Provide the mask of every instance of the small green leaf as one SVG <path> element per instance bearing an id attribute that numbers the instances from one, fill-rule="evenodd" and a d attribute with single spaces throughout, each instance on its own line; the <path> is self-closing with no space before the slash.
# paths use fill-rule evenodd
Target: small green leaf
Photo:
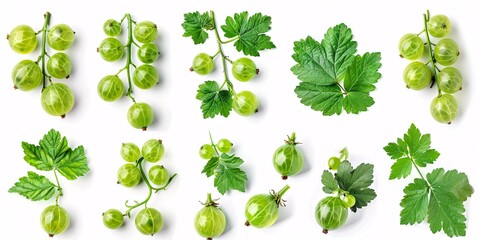
<path id="1" fill-rule="evenodd" d="M 459 200 L 453 193 L 443 188 L 439 187 L 433 187 L 430 195 L 430 199 L 428 207 L 428 220 L 427 220 L 430 225 L 430 230 L 434 233 L 438 232 L 442 230 L 450 237 L 457 236 L 466 236 L 466 224 L 465 209 L 463 205 L 463 201 Z"/>
<path id="2" fill-rule="evenodd" d="M 359 189 L 368 188 L 373 182 L 373 176 L 374 166 L 371 164 L 369 164 L 362 163 L 356 167 L 351 173 L 351 176 L 349 180 L 349 186 L 347 190 L 350 191 L 353 189 Z"/>
<path id="3" fill-rule="evenodd" d="M 377 195 L 373 189 L 369 188 L 363 188 L 359 189 L 357 188 L 349 191 L 349 194 L 354 196 L 356 200 L 355 203 L 354 207 L 351 208 L 354 213 L 358 209 L 360 209 L 367 206 L 369 203 L 375 199 Z"/>
<path id="4" fill-rule="evenodd" d="M 344 87 L 347 92 L 368 93 L 376 89 L 374 83 L 377 83 L 381 75 L 378 70 L 381 66 L 380 60 L 381 58 L 380 53 L 366 53 L 362 56 L 357 55 L 354 59 L 351 64 L 347 69 L 345 76 L 344 83 Z"/>
<path id="5" fill-rule="evenodd" d="M 22 147 L 24 151 L 25 157 L 24 155 L 24 160 L 32 166 L 39 170 L 44 171 L 49 171 L 53 170 L 54 166 L 54 163 L 52 158 L 48 158 L 44 151 L 38 146 L 24 142 L 22 142 Z"/>
<path id="6" fill-rule="evenodd" d="M 217 115 L 221 115 L 225 117 L 229 116 L 230 112 L 232 108 L 233 100 L 232 94 L 227 90 L 221 90 L 217 82 L 213 81 L 207 81 L 199 86 L 196 97 L 198 100 L 202 101 L 201 107 L 203 114 L 203 118 L 213 118 Z"/>
<path id="7" fill-rule="evenodd" d="M 238 168 L 242 165 L 244 161 L 240 158 L 235 156 L 236 155 L 228 155 L 224 153 L 220 155 L 220 157 L 223 164 L 224 165 L 228 168 Z"/>
<path id="8" fill-rule="evenodd" d="M 417 178 L 413 180 L 415 181 L 406 186 L 403 190 L 405 194 L 400 204 L 402 210 L 400 214 L 401 218 L 400 223 L 404 225 L 410 224 L 421 223 L 425 219 L 427 215 L 428 203 L 428 197 L 429 191 L 428 184 L 425 180 Z"/>
<path id="9" fill-rule="evenodd" d="M 445 189 L 454 194 L 457 198 L 463 202 L 467 200 L 473 193 L 473 188 L 470 184 L 467 175 L 464 173 L 460 173 L 456 170 L 450 170 L 446 172 L 441 168 L 432 171 L 431 173 L 427 174 L 427 179 L 433 188 L 441 188 Z"/>
<path id="10" fill-rule="evenodd" d="M 208 34 L 205 30 L 212 30 L 214 25 L 213 24 L 213 19 L 210 17 L 208 12 L 200 13 L 197 11 L 193 12 L 184 14 L 184 21 L 182 24 L 182 26 L 185 31 L 183 35 L 185 37 L 191 37 L 195 44 L 203 44 L 208 38 Z"/>
<path id="11" fill-rule="evenodd" d="M 49 181 L 46 177 L 39 175 L 34 172 L 28 172 L 28 175 L 20 178 L 18 182 L 16 182 L 14 186 L 9 189 L 9 193 L 17 193 L 23 196 L 32 201 L 47 200 L 53 196 L 55 192 L 55 185 Z"/>
<path id="12" fill-rule="evenodd" d="M 389 156 L 394 160 L 407 156 L 408 156 L 408 151 L 407 144 L 401 138 L 397 138 L 397 143 L 389 143 L 386 147 L 385 145 L 384 149 Z"/>
<path id="13" fill-rule="evenodd" d="M 399 179 L 408 177 L 410 175 L 412 168 L 412 162 L 410 158 L 404 157 L 406 158 L 401 158 L 396 161 L 391 167 L 391 173 L 389 178 L 390 180 L 395 179 Z"/>
<path id="14" fill-rule="evenodd" d="M 220 164 L 217 170 L 217 175 L 214 180 L 214 185 L 223 196 L 228 190 L 233 189 L 237 190 L 241 192 L 245 192 L 246 184 L 247 180 L 248 180 L 247 176 L 245 172 L 239 168 L 227 168 Z"/>
<path id="15" fill-rule="evenodd" d="M 346 93 L 345 98 L 343 102 L 343 107 L 347 113 L 350 113 L 357 114 L 363 111 L 367 111 L 368 107 L 373 106 L 374 102 L 373 98 L 367 93 L 359 92 L 350 92 Z"/>
<path id="16" fill-rule="evenodd" d="M 215 170 L 219 165 L 219 158 L 217 157 L 212 157 L 207 163 L 204 167 L 202 171 L 202 173 L 204 173 L 209 177 L 215 174 Z"/>
<path id="17" fill-rule="evenodd" d="M 330 171 L 324 170 L 322 176 L 321 180 L 324 185 L 323 190 L 325 193 L 330 194 L 337 190 L 339 188 L 338 184 L 333 175 Z"/>
<path id="18" fill-rule="evenodd" d="M 339 188 L 347 192 L 355 197 L 356 201 L 355 205 L 350 209 L 355 212 L 356 210 L 366 206 L 377 196 L 373 189 L 369 188 L 373 182 L 373 173 L 374 167 L 372 164 L 368 164 L 362 163 L 354 169 L 349 161 L 343 161 L 337 170 L 337 172 L 335 175 L 335 180 L 337 181 Z"/>
<path id="19" fill-rule="evenodd" d="M 66 138 L 61 136 L 59 132 L 53 129 L 51 129 L 48 133 L 44 135 L 43 139 L 41 139 L 39 143 L 40 147 L 45 154 L 47 154 L 48 158 L 53 160 L 54 165 L 55 165 L 59 163 L 65 156 L 70 148 L 69 148 L 67 139 Z"/>
<path id="20" fill-rule="evenodd" d="M 343 103 L 343 95 L 340 88 L 335 85 L 318 85 L 306 82 L 302 82 L 295 88 L 295 92 L 300 99 L 303 104 L 311 107 L 313 110 L 320 111 L 326 116 L 330 116 L 335 114 L 340 115 L 342 111 Z"/>
<path id="21" fill-rule="evenodd" d="M 271 38 L 264 33 L 268 32 L 271 28 L 271 17 L 262 15 L 261 13 L 257 13 L 249 17 L 248 11 L 237 13 L 232 17 L 226 17 L 226 24 L 221 26 L 226 38 L 233 38 L 238 37 L 238 40 L 235 41 L 234 45 L 239 52 L 243 51 L 244 55 L 258 56 L 260 55 L 259 51 L 275 48 L 275 45 L 271 42 Z"/>
<path id="22" fill-rule="evenodd" d="M 89 168 L 87 164 L 87 159 L 84 154 L 84 150 L 83 146 L 79 146 L 74 150 L 69 149 L 65 157 L 58 163 L 57 170 L 65 177 L 70 180 L 74 180 L 84 175 L 89 172 Z"/>

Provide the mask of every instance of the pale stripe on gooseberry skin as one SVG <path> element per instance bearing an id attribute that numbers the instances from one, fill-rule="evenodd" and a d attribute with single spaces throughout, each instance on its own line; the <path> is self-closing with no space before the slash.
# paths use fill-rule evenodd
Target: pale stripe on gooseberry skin
<path id="1" fill-rule="evenodd" d="M 220 236 L 224 231 L 226 227 L 226 219 L 225 215 L 222 210 L 215 206 L 208 206 L 201 209 L 196 215 L 194 221 L 196 230 L 199 235 L 206 238 L 214 238 Z"/>
<path id="2" fill-rule="evenodd" d="M 245 209 L 245 215 L 249 224 L 258 228 L 264 228 L 268 227 L 272 225 L 277 221 L 279 213 L 278 206 L 273 196 L 266 194 L 257 194 L 251 198 L 247 203 Z"/>
<path id="3" fill-rule="evenodd" d="M 437 76 L 438 86 L 441 91 L 447 93 L 451 94 L 456 92 L 460 90 L 462 87 L 463 78 L 461 73 L 456 68 L 452 67 L 446 67 L 441 70 L 441 71 Z"/>
<path id="4" fill-rule="evenodd" d="M 133 73 L 133 81 L 134 83 L 138 88 L 146 90 L 151 88 L 157 84 L 159 80 L 159 76 L 157 71 L 156 68 L 151 65 L 147 64 L 143 64 L 143 65 L 137 67 Z"/>
<path id="5" fill-rule="evenodd" d="M 55 235 L 60 234 L 66 231 L 69 225 L 70 221 L 69 215 L 65 209 L 57 205 L 51 205 L 44 209 L 41 215 L 40 221 L 43 229 L 52 237 Z"/>
<path id="6" fill-rule="evenodd" d="M 136 40 L 141 43 L 145 43 L 152 42 L 157 38 L 158 32 L 157 26 L 152 22 L 150 21 L 143 21 L 138 23 L 137 23 L 134 29 L 134 35 Z"/>
<path id="7" fill-rule="evenodd" d="M 437 63 L 438 63 L 444 66 L 449 66 L 453 64 L 457 61 L 459 54 L 459 48 L 456 42 L 453 40 L 449 38 L 445 38 L 441 40 L 435 45 L 434 52 L 434 57 Z"/>
<path id="8" fill-rule="evenodd" d="M 433 117 L 433 118 L 439 122 L 443 123 L 447 123 L 449 124 L 457 117 L 458 113 L 458 103 L 454 96 L 449 94 L 441 94 L 443 95 L 437 97 L 433 99 L 430 106 L 430 110 Z"/>
<path id="9" fill-rule="evenodd" d="M 137 215 L 135 219 L 135 224 L 138 231 L 143 234 L 148 235 L 152 235 L 152 236 L 156 233 L 160 232 L 163 226 L 163 219 L 161 213 L 157 210 L 153 208 L 145 208 L 140 211 Z"/>
<path id="10" fill-rule="evenodd" d="M 12 29 L 12 30 L 8 36 L 8 39 L 10 47 L 16 52 L 22 54 L 27 54 L 33 51 L 36 47 L 38 42 L 37 37 L 35 32 L 30 26 L 24 25 L 19 25 Z"/>
<path id="11" fill-rule="evenodd" d="M 141 173 L 139 169 L 133 164 L 129 163 L 123 165 L 118 169 L 117 174 L 118 183 L 128 188 L 132 187 L 137 186 L 141 179 Z"/>
<path id="12" fill-rule="evenodd" d="M 23 60 L 13 67 L 12 74 L 12 80 L 15 88 L 19 89 L 23 91 L 29 91 L 34 89 L 40 85 L 42 81 L 42 72 L 39 66 L 34 62 L 30 60 Z"/>
<path id="13" fill-rule="evenodd" d="M 44 110 L 49 114 L 55 116 L 60 116 L 64 117 L 68 113 L 71 111 L 75 103 L 75 99 L 73 94 L 69 87 L 62 83 L 55 83 L 46 87 L 43 91 L 41 95 L 41 103 Z"/>
<path id="14" fill-rule="evenodd" d="M 100 80 L 97 86 L 97 92 L 100 97 L 101 98 L 105 101 L 110 102 L 116 101 L 117 100 L 123 96 L 125 89 L 123 82 L 118 76 L 114 75 L 108 75 L 106 76 Z"/>
<path id="15" fill-rule="evenodd" d="M 154 120 L 154 115 L 153 110 L 148 104 L 144 103 L 134 103 L 129 109 L 127 113 L 127 118 L 130 124 L 135 128 L 139 129 L 146 130 L 148 126 L 152 124 Z"/>
<path id="16" fill-rule="evenodd" d="M 124 53 L 124 47 L 120 41 L 116 38 L 109 37 L 109 38 L 104 39 L 100 44 L 98 51 L 103 59 L 107 61 L 112 62 L 116 61 L 122 58 Z"/>
<path id="17" fill-rule="evenodd" d="M 315 217 L 318 224 L 324 229 L 324 233 L 328 233 L 329 230 L 334 230 L 339 228 L 344 225 L 347 219 L 348 215 L 348 210 L 341 199 L 337 197 L 330 196 L 321 200 L 317 205 L 315 211 Z"/>
<path id="18" fill-rule="evenodd" d="M 405 69 L 403 75 L 404 81 L 408 88 L 415 90 L 419 90 L 423 89 L 429 85 L 431 81 L 432 75 L 431 71 L 430 70 L 424 63 L 417 61 L 410 63 Z"/>
<path id="19" fill-rule="evenodd" d="M 50 75 L 58 79 L 62 79 L 67 77 L 70 75 L 72 67 L 70 58 L 69 58 L 67 54 L 61 52 L 57 52 L 59 53 L 56 53 L 50 57 L 47 63 L 47 70 Z"/>
<path id="20" fill-rule="evenodd" d="M 400 56 L 407 59 L 411 60 L 415 60 L 419 58 L 423 55 L 424 49 L 424 43 L 422 39 L 415 34 L 409 33 L 407 34 L 406 34 L 400 39 L 398 49 L 399 47 Z"/>
<path id="21" fill-rule="evenodd" d="M 68 25 L 64 24 L 60 24 L 53 26 L 49 31 L 47 37 L 47 41 L 50 47 L 51 47 L 56 50 L 61 51 L 68 49 L 73 43 L 75 38 L 75 36 L 73 31 Z"/>

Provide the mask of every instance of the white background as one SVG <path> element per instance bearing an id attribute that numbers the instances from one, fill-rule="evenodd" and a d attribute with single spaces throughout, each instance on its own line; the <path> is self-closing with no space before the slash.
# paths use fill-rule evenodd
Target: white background
<path id="1" fill-rule="evenodd" d="M 74 63 L 74 70 L 67 82 L 74 92 L 77 100 L 76 106 L 66 119 L 48 116 L 40 106 L 40 91 L 27 92 L 13 91 L 10 74 L 13 66 L 22 59 L 36 59 L 40 50 L 25 56 L 14 53 L 5 39 L 0 45 L 0 82 L 1 134 L 0 201 L 2 205 L 2 237 L 6 239 L 49 239 L 39 225 L 39 215 L 43 209 L 55 201 L 31 202 L 18 195 L 6 193 L 17 179 L 33 169 L 23 159 L 21 141 L 35 143 L 51 128 L 57 129 L 70 140 L 70 146 L 84 145 L 91 172 L 73 183 L 61 178 L 65 196 L 61 198 L 61 205 L 67 209 L 72 219 L 69 230 L 54 239 L 200 239 L 193 227 L 193 219 L 209 191 L 216 198 L 221 196 L 213 186 L 213 181 L 200 173 L 205 162 L 198 157 L 198 148 L 209 141 L 208 130 L 215 139 L 230 138 L 235 144 L 234 153 L 245 160 L 244 168 L 249 178 L 246 193 L 230 192 L 220 198 L 219 202 L 228 219 L 227 229 L 220 239 L 291 239 L 299 236 L 303 239 L 352 239 L 388 238 L 393 239 L 449 239 L 442 232 L 433 236 L 426 223 L 413 226 L 399 225 L 400 202 L 403 188 L 418 175 L 414 171 L 408 180 L 387 180 L 392 162 L 381 148 L 401 136 L 413 121 L 423 133 L 431 133 L 433 145 L 441 154 L 434 167 L 455 168 L 468 174 L 471 183 L 476 189 L 480 188 L 478 123 L 479 95 L 473 92 L 478 88 L 479 18 L 473 1 L 417 1 L 413 0 L 393 1 L 371 0 L 353 1 L 236 1 L 230 0 L 190 1 L 136 1 L 114 0 L 88 1 L 2 1 L 0 9 L 0 33 L 6 34 L 17 24 L 27 24 L 38 30 L 42 27 L 44 12 L 51 11 L 51 24 L 67 23 L 76 31 L 76 41 L 68 52 Z M 249 83 L 233 82 L 237 90 L 249 89 L 256 93 L 261 101 L 260 113 L 246 119 L 234 113 L 228 118 L 203 119 L 195 96 L 198 84 L 209 79 L 223 79 L 220 68 L 206 78 L 188 71 L 193 57 L 200 52 L 215 53 L 216 47 L 212 34 L 207 44 L 195 46 L 190 38 L 182 38 L 183 13 L 197 11 L 215 10 L 219 26 L 227 16 L 247 9 L 251 13 L 261 12 L 272 17 L 272 30 L 268 33 L 278 48 L 261 53 L 255 60 L 262 73 Z M 310 35 L 320 41 L 327 29 L 343 21 L 352 29 L 360 53 L 377 50 L 382 53 L 382 76 L 373 95 L 376 102 L 368 111 L 360 114 L 325 117 L 300 103 L 292 89 L 300 82 L 290 71 L 293 42 Z M 128 11 L 137 21 L 151 20 L 159 26 L 158 45 L 162 54 L 156 65 L 161 76 L 160 84 L 150 91 L 135 90 L 136 100 L 150 103 L 155 109 L 157 120 L 145 133 L 129 126 L 125 115 L 131 101 L 126 98 L 114 103 L 103 102 L 96 94 L 96 85 L 103 76 L 116 73 L 122 65 L 104 62 L 95 50 L 104 36 L 101 26 L 109 18 L 120 19 Z M 458 42 L 462 54 L 456 65 L 464 75 L 464 90 L 456 94 L 460 105 L 460 115 L 452 125 L 439 124 L 430 117 L 429 105 L 436 93 L 435 89 L 418 92 L 405 89 L 401 74 L 408 61 L 398 58 L 397 42 L 404 33 L 420 32 L 423 27 L 423 14 L 427 8 L 434 14 L 447 14 L 452 22 L 453 30 L 450 36 Z M 124 163 L 119 154 L 121 142 L 134 142 L 139 145 L 151 138 L 163 138 L 167 153 L 162 162 L 170 171 L 179 174 L 168 190 L 154 195 L 148 205 L 162 211 L 165 222 L 164 230 L 153 237 L 140 235 L 131 218 L 121 230 L 109 230 L 102 225 L 101 213 L 110 208 L 124 209 L 125 200 L 142 200 L 147 194 L 146 186 L 129 189 L 116 185 L 117 168 Z M 353 165 L 368 162 L 375 164 L 374 187 L 379 195 L 368 207 L 350 215 L 345 227 L 324 236 L 314 217 L 315 204 L 325 196 L 321 189 L 320 174 L 327 166 L 327 159 L 345 146 L 349 148 Z M 244 205 L 251 195 L 283 187 L 287 182 L 292 188 L 284 195 L 288 206 L 281 210 L 279 222 L 266 230 L 244 227 Z M 296 131 L 306 158 L 306 168 L 301 174 L 286 181 L 281 180 L 271 164 L 273 152 L 292 131 Z M 479 239 L 480 215 L 476 210 L 480 195 L 476 193 L 466 203 L 468 220 L 467 239 Z M 223 48 L 233 60 L 241 56 L 231 45 Z"/>

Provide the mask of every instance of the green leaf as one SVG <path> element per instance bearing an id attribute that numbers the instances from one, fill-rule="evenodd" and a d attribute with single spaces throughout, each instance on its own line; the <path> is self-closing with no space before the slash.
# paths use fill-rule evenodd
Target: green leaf
<path id="1" fill-rule="evenodd" d="M 214 185 L 223 196 L 228 190 L 233 189 L 237 190 L 241 192 L 245 192 L 246 184 L 247 180 L 248 180 L 247 176 L 245 172 L 239 168 L 228 168 L 220 164 L 217 170 L 217 174 L 214 180 Z"/>
<path id="2" fill-rule="evenodd" d="M 44 171 L 50 171 L 54 169 L 54 163 L 52 158 L 49 158 L 47 154 L 38 146 L 24 142 L 22 142 L 22 147 L 24 151 L 25 157 L 24 155 L 24 160 L 32 166 L 39 170 Z"/>
<path id="3" fill-rule="evenodd" d="M 381 76 L 378 71 L 381 66 L 380 60 L 381 58 L 380 53 L 365 53 L 363 56 L 355 55 L 357 44 L 353 39 L 351 30 L 344 24 L 341 24 L 329 29 L 320 43 L 310 36 L 303 40 L 294 42 L 294 53 L 292 57 L 297 63 L 290 69 L 297 77 L 301 81 L 295 90 L 298 97 L 304 105 L 309 106 L 314 110 L 323 112 L 323 115 L 328 116 L 335 114 L 340 115 L 343 108 L 348 113 L 357 114 L 366 110 L 375 103 L 373 99 L 370 95 L 371 91 L 375 90 L 375 85 Z"/>
<path id="4" fill-rule="evenodd" d="M 369 188 L 365 188 L 361 189 L 353 189 L 349 191 L 349 194 L 354 196 L 356 200 L 355 205 L 350 209 L 354 212 L 356 212 L 358 208 L 359 209 L 367 206 L 371 201 L 375 199 L 377 195 L 373 189 Z"/>
<path id="5" fill-rule="evenodd" d="M 322 175 L 322 179 L 321 180 L 324 185 L 323 190 L 325 193 L 330 194 L 337 190 L 339 188 L 338 184 L 333 175 L 330 171 L 324 170 Z"/>
<path id="6" fill-rule="evenodd" d="M 80 177 L 85 175 L 90 170 L 87 164 L 87 160 L 84 154 L 84 150 L 83 146 L 79 146 L 74 150 L 69 149 L 69 150 L 65 157 L 58 163 L 57 170 L 65 177 L 70 180 L 74 180 Z"/>
<path id="7" fill-rule="evenodd" d="M 257 13 L 249 17 L 248 11 L 237 13 L 232 17 L 226 17 L 226 24 L 221 26 L 226 38 L 239 38 L 235 41 L 234 45 L 239 52 L 242 51 L 245 55 L 258 56 L 260 55 L 259 51 L 267 49 L 271 49 L 276 47 L 271 40 L 271 38 L 264 33 L 268 32 L 271 28 L 271 17 L 262 15 L 261 13 Z"/>
<path id="8" fill-rule="evenodd" d="M 434 233 L 438 232 L 442 230 L 450 237 L 457 236 L 466 236 L 466 224 L 465 209 L 462 201 L 457 198 L 453 193 L 444 188 L 432 186 L 432 190 L 430 194 L 430 199 L 428 207 L 428 220 L 427 220 L 430 225 L 430 230 Z"/>
<path id="9" fill-rule="evenodd" d="M 407 157 L 403 158 L 401 158 L 396 161 L 391 167 L 391 171 L 389 179 L 391 180 L 394 179 L 399 179 L 408 177 L 410 175 L 412 168 L 412 161 Z"/>
<path id="10" fill-rule="evenodd" d="M 340 88 L 335 85 L 328 85 L 326 86 L 318 85 L 306 82 L 302 82 L 295 88 L 295 92 L 300 99 L 303 104 L 309 106 L 314 110 L 323 112 L 323 115 L 328 116 L 335 114 L 339 115 L 342 111 L 343 101 L 343 95 Z"/>
<path id="11" fill-rule="evenodd" d="M 373 98 L 367 93 L 357 92 L 350 92 L 346 93 L 345 98 L 343 102 L 343 107 L 347 113 L 350 113 L 357 114 L 363 111 L 367 111 L 368 107 L 373 106 L 374 102 Z"/>
<path id="12" fill-rule="evenodd" d="M 205 173 L 207 176 L 208 177 L 209 177 L 215 174 L 215 170 L 219 165 L 219 158 L 217 157 L 212 157 L 207 163 L 204 167 L 201 173 Z"/>
<path id="13" fill-rule="evenodd" d="M 244 161 L 240 158 L 235 156 L 236 155 L 228 155 L 224 153 L 222 153 L 220 157 L 223 165 L 227 167 L 228 168 L 238 168 L 242 165 Z"/>
<path id="14" fill-rule="evenodd" d="M 59 132 L 53 129 L 51 129 L 48 133 L 44 135 L 43 139 L 39 140 L 39 144 L 43 152 L 47 155 L 50 160 L 51 158 L 54 164 L 54 165 L 58 164 L 65 156 L 70 148 L 69 148 L 67 139 L 66 138 L 61 136 Z"/>
<path id="15" fill-rule="evenodd" d="M 19 179 L 20 180 L 13 185 L 9 190 L 10 193 L 17 193 L 23 196 L 32 201 L 47 200 L 53 196 L 55 192 L 55 185 L 51 182 L 45 177 L 37 174 L 34 172 L 28 172 L 28 175 Z"/>
<path id="16" fill-rule="evenodd" d="M 202 101 L 201 106 L 204 118 L 213 118 L 217 115 L 221 115 L 225 117 L 229 116 L 230 112 L 232 108 L 233 100 L 232 94 L 227 90 L 221 90 L 217 82 L 213 81 L 207 81 L 199 86 L 196 97 L 198 100 Z"/>
<path id="17" fill-rule="evenodd" d="M 432 171 L 431 173 L 427 174 L 427 179 L 433 188 L 442 188 L 448 191 L 453 193 L 457 198 L 463 202 L 467 200 L 473 193 L 473 187 L 469 183 L 467 175 L 464 173 L 460 173 L 456 170 L 450 170 L 446 172 L 441 168 Z"/>
<path id="18" fill-rule="evenodd" d="M 358 209 L 367 206 L 369 202 L 376 198 L 377 195 L 373 189 L 369 188 L 373 182 L 373 174 L 374 166 L 371 164 L 367 164 L 363 163 L 355 168 L 352 167 L 349 161 L 343 161 L 340 165 L 335 175 L 335 179 L 337 182 L 339 187 L 343 190 L 354 196 L 356 200 L 355 206 L 351 208 L 354 212 Z"/>
<path id="19" fill-rule="evenodd" d="M 397 143 L 389 143 L 386 147 L 385 145 L 384 149 L 389 156 L 393 159 L 395 160 L 403 157 L 408 156 L 408 150 L 407 145 L 401 138 L 397 138 Z"/>
<path id="20" fill-rule="evenodd" d="M 377 83 L 381 75 L 378 70 L 381 66 L 380 60 L 381 58 L 380 53 L 376 52 L 377 53 L 366 53 L 362 56 L 357 55 L 354 59 L 351 64 L 347 69 L 345 76 L 344 83 L 344 87 L 347 92 L 351 92 L 368 93 L 376 89 L 375 88 L 374 84 Z"/>
<path id="21" fill-rule="evenodd" d="M 400 223 L 404 225 L 410 224 L 421 223 L 425 219 L 427 215 L 428 205 L 428 199 L 429 189 L 428 184 L 425 180 L 417 178 L 413 180 L 415 181 L 406 186 L 403 190 L 405 194 L 400 204 L 402 208 L 400 215 L 401 217 Z"/>
<path id="22" fill-rule="evenodd" d="M 419 129 L 412 123 L 403 139 L 398 138 L 396 143 L 392 142 L 384 147 L 385 152 L 396 162 L 392 165 L 391 170 L 390 179 L 396 179 L 405 178 L 410 175 L 413 163 L 419 167 L 424 167 L 435 162 L 440 155 L 437 151 L 431 148 L 430 134 L 422 135 Z"/>
<path id="23" fill-rule="evenodd" d="M 182 26 L 185 31 L 183 34 L 184 37 L 191 37 L 195 44 L 203 44 L 208 38 L 208 34 L 205 30 L 212 30 L 214 25 L 213 23 L 213 19 L 210 17 L 208 12 L 200 13 L 197 11 L 193 12 L 184 14 L 184 21 L 182 24 Z"/>

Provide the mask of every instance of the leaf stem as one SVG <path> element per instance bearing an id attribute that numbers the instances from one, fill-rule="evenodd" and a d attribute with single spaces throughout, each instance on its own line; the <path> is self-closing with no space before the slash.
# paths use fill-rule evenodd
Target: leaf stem
<path id="1" fill-rule="evenodd" d="M 217 156 L 220 157 L 220 154 L 217 148 L 217 147 L 214 142 L 210 131 L 209 130 L 209 135 L 211 143 L 211 145 L 214 149 Z"/>
<path id="2" fill-rule="evenodd" d="M 46 87 L 46 82 L 47 76 L 45 68 L 45 63 L 46 49 L 47 35 L 48 27 L 50 23 L 51 14 L 48 12 L 46 12 L 44 16 L 45 18 L 43 27 L 41 31 L 42 33 L 42 48 L 40 58 L 42 62 L 42 71 L 43 79 L 42 92 Z M 51 83 L 51 79 L 49 78 L 50 83 Z"/>
<path id="3" fill-rule="evenodd" d="M 144 171 L 142 161 L 143 163 L 144 159 L 142 156 L 137 162 L 136 164 L 140 171 L 142 179 L 146 184 L 149 190 L 148 196 L 142 201 L 140 202 L 136 202 L 135 200 L 136 204 L 134 205 L 128 205 L 128 200 L 125 204 L 128 209 L 127 210 L 124 215 L 130 217 L 130 212 L 134 209 L 140 206 L 145 205 L 147 208 L 147 204 L 151 197 L 154 190 L 155 190 L 155 193 L 161 190 L 165 190 L 177 175 L 176 173 L 171 176 L 163 187 L 159 188 L 157 188 L 153 187 Z"/>
<path id="4" fill-rule="evenodd" d="M 131 78 L 130 65 L 136 66 L 132 64 L 132 44 L 136 44 L 133 39 L 133 29 L 132 25 L 133 21 L 130 14 L 127 13 L 122 19 L 121 21 L 122 23 L 124 19 L 127 19 L 127 34 L 128 40 L 126 45 L 127 51 L 127 57 L 125 67 L 119 71 L 119 73 L 124 70 L 126 70 L 127 74 L 128 84 L 128 89 L 126 95 L 127 96 L 135 103 L 136 103 L 135 99 L 132 94 L 133 94 L 132 82 Z"/>
<path id="5" fill-rule="evenodd" d="M 233 88 L 233 84 L 230 81 L 228 76 L 227 67 L 226 63 L 228 58 L 225 55 L 222 48 L 222 44 L 228 43 L 232 41 L 234 41 L 238 39 L 238 37 L 233 38 L 226 41 L 222 41 L 219 34 L 216 23 L 214 11 L 210 11 L 210 17 L 212 18 L 213 28 L 217 40 L 218 50 L 222 58 L 221 60 L 222 62 L 223 70 L 225 81 L 229 90 L 232 94 L 233 95 L 235 95 L 235 92 Z M 225 83 L 221 85 L 223 86 Z"/>
<path id="6" fill-rule="evenodd" d="M 57 207 L 59 205 L 58 202 L 60 197 L 63 196 L 63 189 L 61 187 L 57 174 L 57 170 L 55 169 L 53 170 L 55 178 L 57 185 L 56 185 L 58 193 L 56 197 L 56 203 Z"/>
<path id="7" fill-rule="evenodd" d="M 424 177 L 419 168 L 413 159 L 413 157 L 409 154 L 408 156 L 409 158 L 416 170 L 419 174 L 422 179 L 426 182 L 429 188 L 431 188 L 430 184 L 425 177 Z"/>
<path id="8" fill-rule="evenodd" d="M 346 95 L 347 93 L 347 92 L 343 86 L 337 81 L 336 84 L 338 86 L 341 88 L 343 94 Z"/>
<path id="9" fill-rule="evenodd" d="M 429 16 L 430 14 L 428 10 L 426 14 L 424 14 L 424 31 L 426 36 L 427 42 L 427 46 L 429 53 L 430 61 L 432 65 L 433 76 L 432 81 L 431 87 L 437 82 L 438 94 L 438 96 L 441 96 L 442 94 L 441 90 L 438 87 L 438 81 L 437 81 L 436 81 L 437 77 L 437 70 L 438 68 L 435 63 L 436 63 L 435 58 L 434 60 L 434 55 L 432 47 L 433 44 L 431 43 L 430 36 L 428 30 L 428 26 Z"/>

